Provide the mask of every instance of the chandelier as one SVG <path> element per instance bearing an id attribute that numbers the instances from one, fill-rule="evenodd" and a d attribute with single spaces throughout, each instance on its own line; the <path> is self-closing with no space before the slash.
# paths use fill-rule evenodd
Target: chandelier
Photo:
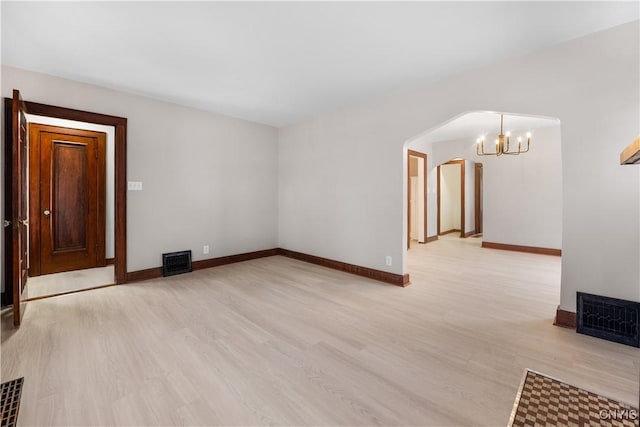
<path id="1" fill-rule="evenodd" d="M 526 134 L 527 141 L 525 150 L 522 150 L 522 137 L 518 137 L 517 141 L 518 143 L 518 147 L 517 151 L 513 150 L 510 150 L 510 131 L 504 134 L 503 129 L 503 116 L 501 113 L 500 118 L 500 133 L 495 141 L 495 152 L 485 152 L 484 147 L 485 140 L 484 139 L 484 135 L 476 140 L 476 151 L 478 156 L 486 156 L 488 155 L 499 156 L 503 154 L 510 155 L 518 155 L 529 151 L 530 145 L 531 133 Z"/>

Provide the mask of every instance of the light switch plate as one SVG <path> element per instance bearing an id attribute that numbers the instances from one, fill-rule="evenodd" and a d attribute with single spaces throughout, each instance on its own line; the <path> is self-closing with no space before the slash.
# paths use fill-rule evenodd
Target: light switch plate
<path id="1" fill-rule="evenodd" d="M 131 191 L 142 191 L 142 182 L 133 181 L 129 181 L 128 184 L 128 190 Z"/>

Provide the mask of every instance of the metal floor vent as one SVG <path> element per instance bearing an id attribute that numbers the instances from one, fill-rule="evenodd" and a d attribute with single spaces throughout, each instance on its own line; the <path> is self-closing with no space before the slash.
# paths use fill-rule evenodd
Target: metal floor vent
<path id="1" fill-rule="evenodd" d="M 163 262 L 163 276 L 170 276 L 185 273 L 192 272 L 191 250 L 177 252 L 168 253 L 162 254 Z"/>
<path id="2" fill-rule="evenodd" d="M 12 427 L 16 425 L 18 416 L 21 395 L 24 378 L 20 378 L 5 382 L 1 384 L 1 427 Z"/>
<path id="3" fill-rule="evenodd" d="M 613 298 L 578 292 L 577 297 L 577 332 L 611 341 L 636 347 L 640 347 L 639 319 L 640 315 L 640 303 Z"/>

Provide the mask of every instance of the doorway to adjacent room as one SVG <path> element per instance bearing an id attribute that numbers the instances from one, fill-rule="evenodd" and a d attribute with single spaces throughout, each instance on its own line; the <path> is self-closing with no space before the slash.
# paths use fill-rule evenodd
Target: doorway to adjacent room
<path id="1" fill-rule="evenodd" d="M 407 155 L 408 172 L 407 181 L 407 193 L 408 199 L 407 216 L 408 224 L 407 246 L 408 250 L 413 242 L 425 243 L 427 230 L 427 174 L 426 170 L 427 166 L 427 155 L 413 150 L 408 150 Z"/>
<path id="2" fill-rule="evenodd" d="M 114 139 L 115 127 L 28 114 L 29 144 L 29 246 L 28 254 L 29 275 L 28 299 L 37 298 L 114 283 Z"/>
<path id="3" fill-rule="evenodd" d="M 20 90 L 14 89 L 12 98 L 5 98 L 5 149 L 3 161 L 5 166 L 4 219 L 4 245 L 3 304 L 12 305 L 14 326 L 20 326 L 29 299 L 68 293 L 105 285 L 125 283 L 127 278 L 126 253 L 126 148 L 127 118 L 118 117 L 21 100 Z M 78 135 L 77 126 L 60 123 L 47 123 L 67 130 L 57 129 L 34 146 L 34 150 L 44 148 L 50 155 L 45 162 L 39 157 L 33 157 L 34 166 L 46 179 L 41 182 L 41 177 L 30 179 L 29 115 L 105 126 L 113 132 L 113 154 L 108 157 L 109 148 L 100 160 L 99 138 L 92 134 Z M 91 271 L 94 261 L 84 264 L 73 257 L 65 258 L 71 251 L 85 252 L 85 258 L 96 260 L 95 264 L 107 264 L 108 223 L 106 205 L 102 195 L 110 191 L 99 189 L 109 183 L 112 187 L 113 199 L 111 214 L 113 265 L 99 268 L 110 268 L 109 280 L 100 279 L 99 283 L 89 283 L 86 279 L 76 280 L 67 277 L 61 280 L 67 284 L 79 284 L 78 287 L 50 290 L 40 294 L 29 291 L 35 280 L 41 277 Z M 40 276 L 30 279 L 30 242 L 32 238 L 42 240 L 33 249 L 40 252 L 40 260 L 34 260 L 33 267 L 39 270 Z M 100 172 L 109 169 L 96 166 L 103 161 L 108 165 L 110 156 L 112 160 L 112 179 Z M 30 223 L 32 219 L 41 228 L 57 224 L 44 234 Z M 47 266 L 46 257 L 50 255 L 64 259 Z M 74 131 L 79 139 L 74 141 L 67 136 Z M 92 176 L 90 164 L 94 164 L 98 171 Z M 42 275 L 42 272 L 69 270 L 73 270 Z M 46 186 L 48 190 L 40 191 L 40 186 Z M 67 206 L 62 212 L 58 211 L 60 206 Z M 31 217 L 32 209 L 38 218 Z M 89 191 L 89 187 L 95 187 L 95 192 Z M 90 209 L 96 211 L 94 215 L 89 214 Z M 50 242 L 41 242 L 45 237 Z"/>

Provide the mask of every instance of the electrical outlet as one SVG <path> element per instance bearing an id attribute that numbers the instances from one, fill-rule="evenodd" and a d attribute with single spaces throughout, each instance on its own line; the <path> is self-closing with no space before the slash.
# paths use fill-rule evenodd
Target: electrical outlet
<path id="1" fill-rule="evenodd" d="M 209 245 L 204 245 L 203 248 L 203 254 L 209 254 Z"/>
<path id="2" fill-rule="evenodd" d="M 386 265 L 388 266 L 392 266 L 392 257 L 390 256 L 386 256 Z"/>

